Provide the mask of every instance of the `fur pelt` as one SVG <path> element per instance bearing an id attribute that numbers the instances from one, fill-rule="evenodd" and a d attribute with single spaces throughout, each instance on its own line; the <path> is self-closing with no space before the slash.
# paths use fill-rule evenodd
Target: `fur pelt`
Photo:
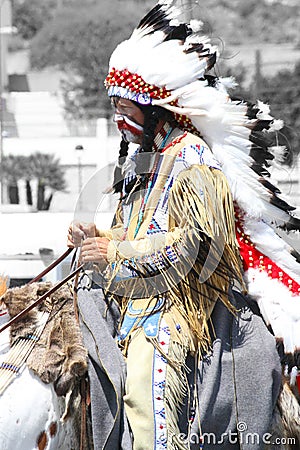
<path id="1" fill-rule="evenodd" d="M 281 416 L 284 428 L 284 438 L 295 438 L 295 443 L 290 448 L 300 448 L 300 405 L 289 384 L 287 381 L 284 381 L 282 389 L 278 401 L 278 406 Z"/>
<path id="2" fill-rule="evenodd" d="M 50 313 L 48 321 L 40 338 L 35 345 L 27 360 L 27 364 L 40 378 L 44 383 L 53 383 L 57 394 L 64 395 L 74 388 L 76 380 L 86 374 L 87 368 L 87 352 L 83 344 L 80 329 L 74 314 L 73 295 L 71 286 L 65 284 L 38 306 L 12 325 L 10 332 L 12 345 L 20 336 L 25 336 L 33 332 L 42 311 L 46 311 Z M 6 305 L 11 319 L 48 291 L 53 285 L 49 282 L 41 282 L 8 289 L 2 300 Z"/>
<path id="3" fill-rule="evenodd" d="M 282 450 L 290 450 L 300 448 L 300 406 L 298 398 L 297 400 L 298 395 L 295 387 L 295 392 L 293 392 L 293 388 L 290 386 L 289 381 L 284 375 L 282 378 L 282 386 L 280 394 L 278 398 L 276 407 L 274 412 L 272 424 L 270 432 L 272 444 L 266 446 L 265 449 Z"/>

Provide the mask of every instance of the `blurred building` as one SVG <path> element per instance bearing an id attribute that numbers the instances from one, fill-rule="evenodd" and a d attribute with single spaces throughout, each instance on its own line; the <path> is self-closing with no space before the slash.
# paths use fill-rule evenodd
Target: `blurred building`
<path id="1" fill-rule="evenodd" d="M 79 193 L 87 182 L 97 170 L 107 168 L 105 173 L 107 187 L 110 183 L 110 175 L 107 166 L 112 165 L 118 154 L 119 138 L 115 125 L 105 119 L 85 121 L 71 121 L 65 117 L 60 88 L 61 73 L 55 71 L 31 72 L 28 66 L 28 59 L 27 52 L 21 51 L 19 55 L 14 54 L 8 61 L 8 88 L 5 94 L 5 113 L 2 124 L 3 132 L 2 143 L 3 155 L 19 155 L 28 156 L 37 152 L 44 154 L 52 154 L 59 159 L 61 167 L 65 172 L 67 191 L 55 193 L 51 207 L 51 211 L 71 211 L 75 208 Z M 9 207 L 5 186 L 3 186 L 3 200 L 2 211 L 13 209 L 19 209 L 15 206 Z M 81 201 L 81 209 L 91 210 L 91 205 L 89 199 L 89 193 L 85 193 Z M 26 198 L 22 193 L 22 180 L 20 180 L 20 198 Z M 23 208 L 27 205 L 25 201 L 19 208 Z M 81 147 L 81 152 L 75 149 Z M 20 64 L 16 65 L 19 58 Z"/>
<path id="2" fill-rule="evenodd" d="M 32 72 L 29 67 L 27 50 L 10 54 L 1 54 L 2 68 L 5 68 L 5 83 L 1 84 L 1 156 L 16 155 L 28 156 L 34 153 L 51 154 L 60 159 L 60 165 L 65 172 L 66 184 L 66 192 L 55 192 L 50 210 L 46 212 L 38 212 L 26 203 L 26 188 L 24 180 L 18 180 L 19 204 L 8 204 L 7 185 L 1 180 L 2 192 L 0 210 L 0 274 L 8 274 L 12 286 L 23 284 L 34 277 L 66 250 L 66 241 L 68 226 L 72 220 L 83 220 L 87 222 L 96 222 L 98 227 L 106 229 L 110 227 L 117 198 L 106 192 L 111 184 L 113 167 L 117 157 L 120 138 L 114 124 L 106 119 L 100 119 L 92 121 L 70 121 L 65 118 L 60 89 L 60 73 L 54 71 L 40 72 Z M 70 257 L 45 277 L 53 282 L 63 278 L 70 269 Z"/>
<path id="3" fill-rule="evenodd" d="M 8 51 L 8 44 L 10 35 L 14 31 L 12 27 L 12 19 L 11 0 L 1 0 L 0 7 L 0 71 L 1 89 L 1 93 L 8 84 L 7 61 L 6 62 Z"/>

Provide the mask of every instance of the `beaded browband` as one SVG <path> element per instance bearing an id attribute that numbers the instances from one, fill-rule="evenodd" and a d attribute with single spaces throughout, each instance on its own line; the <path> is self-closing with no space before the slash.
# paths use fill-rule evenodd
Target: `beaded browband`
<path id="1" fill-rule="evenodd" d="M 137 74 L 133 74 L 127 70 L 123 70 L 119 71 L 114 68 L 112 68 L 109 73 L 105 80 L 105 85 L 108 89 L 108 95 L 110 96 L 117 95 L 113 92 L 120 92 L 124 94 L 126 90 L 131 97 L 130 100 L 134 100 L 142 104 L 151 104 L 153 99 L 160 99 L 165 98 L 171 95 L 171 92 L 164 88 L 160 88 L 156 86 L 148 84 L 144 81 L 142 77 Z"/>

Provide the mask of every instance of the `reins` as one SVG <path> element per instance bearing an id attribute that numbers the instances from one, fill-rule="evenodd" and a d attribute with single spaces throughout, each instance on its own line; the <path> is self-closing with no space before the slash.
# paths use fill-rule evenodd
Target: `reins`
<path id="1" fill-rule="evenodd" d="M 48 273 L 54 268 L 68 256 L 74 249 L 72 248 L 68 248 L 66 252 L 65 252 L 57 259 L 47 267 L 39 274 L 34 278 L 27 283 L 27 284 L 31 284 L 38 281 L 45 275 Z"/>
<path id="2" fill-rule="evenodd" d="M 82 269 L 84 265 L 80 265 L 62 280 L 56 284 L 49 290 L 30 305 L 14 317 L 0 328 L 0 333 L 9 327 L 14 323 L 20 319 L 44 300 L 51 295 L 62 286 L 71 279 L 75 277 Z M 41 279 L 45 275 L 49 272 L 55 267 L 73 251 L 70 247 L 67 251 L 51 264 L 47 268 L 28 283 L 31 284 Z"/>

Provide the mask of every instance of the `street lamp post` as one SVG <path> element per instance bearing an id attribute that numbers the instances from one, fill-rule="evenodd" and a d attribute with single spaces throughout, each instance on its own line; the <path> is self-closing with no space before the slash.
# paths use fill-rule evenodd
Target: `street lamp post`
<path id="1" fill-rule="evenodd" d="M 76 154 L 77 152 L 78 164 L 77 163 L 78 171 L 78 208 L 81 212 L 82 208 L 82 199 L 81 192 L 83 183 L 82 182 L 82 160 L 81 160 L 84 149 L 82 145 L 77 145 L 75 148 Z"/>

